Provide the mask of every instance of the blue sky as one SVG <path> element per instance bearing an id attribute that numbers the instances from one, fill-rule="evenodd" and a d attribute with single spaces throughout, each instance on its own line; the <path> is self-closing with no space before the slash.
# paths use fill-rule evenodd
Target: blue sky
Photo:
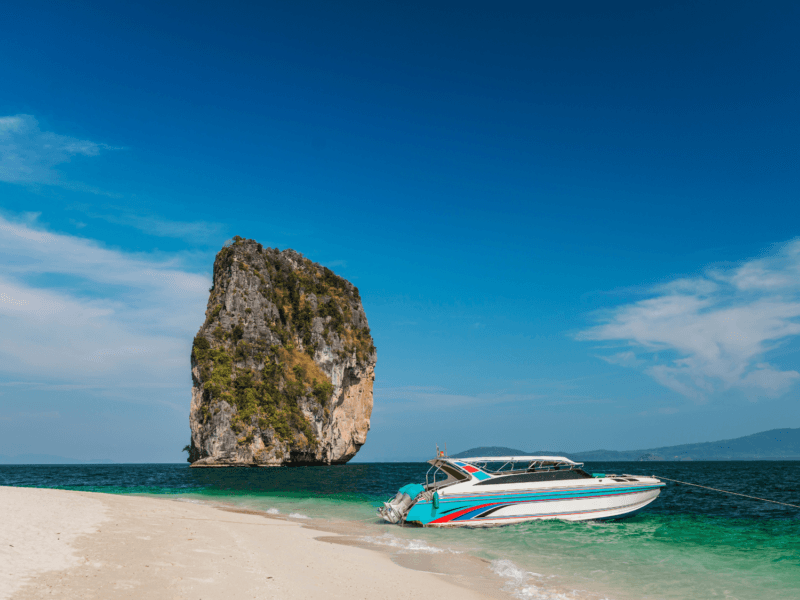
<path id="1" fill-rule="evenodd" d="M 454 450 L 495 443 L 527 449 L 629 449 L 734 437 L 776 427 L 800 427 L 797 402 L 800 317 L 798 50 L 798 7 L 791 3 L 492 3 L 206 3 L 19 3 L 7 5 L 0 30 L 0 454 L 43 453 L 124 461 L 178 461 L 189 434 L 189 343 L 203 319 L 213 256 L 233 234 L 253 238 L 267 246 L 296 249 L 358 285 L 378 350 L 373 427 L 358 461 L 426 456 L 436 443 Z"/>

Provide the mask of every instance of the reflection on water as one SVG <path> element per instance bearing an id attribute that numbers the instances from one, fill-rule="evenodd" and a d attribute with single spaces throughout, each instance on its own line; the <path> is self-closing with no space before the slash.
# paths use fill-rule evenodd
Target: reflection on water
<path id="1" fill-rule="evenodd" d="M 375 507 L 406 483 L 423 480 L 427 465 L 386 463 L 315 467 L 259 469 L 190 469 L 183 465 L 124 465 L 0 466 L 0 485 L 50 487 L 114 493 L 159 494 L 182 499 L 229 503 L 298 520 L 323 519 L 325 527 L 355 536 L 368 544 L 395 552 L 433 555 L 437 561 L 452 560 L 456 551 L 484 558 L 511 593 L 521 598 L 725 598 L 769 600 L 800 598 L 800 510 L 670 483 L 661 496 L 638 516 L 625 521 L 580 523 L 544 521 L 491 529 L 451 530 L 407 528 L 385 525 L 374 518 Z M 800 462 L 698 462 L 694 463 L 594 463 L 587 466 L 591 471 L 658 475 L 800 505 Z"/>

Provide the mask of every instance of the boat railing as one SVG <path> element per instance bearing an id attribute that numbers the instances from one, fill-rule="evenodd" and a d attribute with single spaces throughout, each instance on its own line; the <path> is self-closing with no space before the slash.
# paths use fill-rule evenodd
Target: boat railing
<path id="1" fill-rule="evenodd" d="M 552 461 L 528 461 L 524 460 L 520 461 L 505 461 L 498 467 L 494 468 L 488 467 L 493 461 L 468 462 L 468 464 L 475 466 L 488 473 L 495 474 L 501 473 L 506 474 L 531 472 L 578 469 L 584 467 L 583 463 L 568 462 L 564 461 L 560 462 Z M 518 464 L 524 464 L 527 466 L 520 468 L 514 468 Z M 505 469 L 510 465 L 511 469 Z"/>
<path id="2" fill-rule="evenodd" d="M 436 464 L 432 464 L 426 473 L 425 488 L 430 491 L 444 488 L 461 482 L 467 479 L 467 476 L 462 480 L 457 479 L 445 471 L 441 469 L 442 463 L 437 462 Z M 436 482 L 436 476 L 438 472 L 446 475 L 445 479 Z"/>

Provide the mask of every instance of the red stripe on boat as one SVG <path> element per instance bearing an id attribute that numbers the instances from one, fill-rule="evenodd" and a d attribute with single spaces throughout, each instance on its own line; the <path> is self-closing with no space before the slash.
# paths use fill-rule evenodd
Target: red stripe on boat
<path id="1" fill-rule="evenodd" d="M 441 523 L 448 522 L 463 515 L 472 511 L 486 507 L 493 506 L 498 503 L 488 503 L 482 505 L 469 507 L 453 513 L 442 517 L 430 522 L 433 523 Z"/>

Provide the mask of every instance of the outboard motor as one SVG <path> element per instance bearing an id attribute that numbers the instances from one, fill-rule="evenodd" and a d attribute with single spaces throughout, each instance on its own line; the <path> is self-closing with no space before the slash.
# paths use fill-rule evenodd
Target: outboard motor
<path id="1" fill-rule="evenodd" d="M 424 492 L 424 487 L 419 484 L 409 484 L 400 489 L 394 498 L 388 502 L 384 502 L 384 506 L 378 509 L 378 514 L 385 520 L 391 523 L 395 524 L 403 521 L 408 512 L 413 505 L 418 495 Z"/>

